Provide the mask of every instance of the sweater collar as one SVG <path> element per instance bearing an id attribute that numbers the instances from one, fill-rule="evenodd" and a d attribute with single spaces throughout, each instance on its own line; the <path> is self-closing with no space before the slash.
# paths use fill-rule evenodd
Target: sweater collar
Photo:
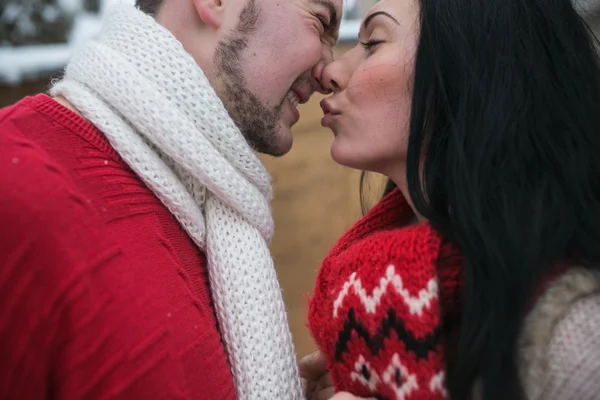
<path id="1" fill-rule="evenodd" d="M 429 243 L 436 244 L 423 250 L 433 253 L 438 262 L 438 276 L 441 289 L 440 293 L 441 299 L 441 304 L 445 314 L 450 315 L 460 314 L 462 305 L 462 293 L 464 285 L 464 278 L 463 259 L 457 247 L 433 228 L 429 222 L 420 222 L 413 234 L 422 236 Z M 373 233 L 384 230 L 401 229 L 410 225 L 415 221 L 416 216 L 400 189 L 396 188 L 385 196 L 361 219 L 343 236 L 331 251 L 329 257 L 335 257 L 349 247 L 355 245 L 363 239 Z"/>

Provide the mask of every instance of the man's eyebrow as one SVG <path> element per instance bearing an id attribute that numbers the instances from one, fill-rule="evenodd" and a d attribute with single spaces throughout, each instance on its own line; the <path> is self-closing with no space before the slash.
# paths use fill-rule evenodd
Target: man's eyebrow
<path id="1" fill-rule="evenodd" d="M 338 17 L 336 8 L 334 4 L 331 0 L 310 0 L 315 4 L 323 6 L 327 8 L 330 14 L 330 20 L 326 30 L 326 34 L 335 38 L 337 38 Z"/>
<path id="2" fill-rule="evenodd" d="M 379 15 L 383 15 L 388 17 L 398 24 L 400 23 L 392 16 L 386 12 L 384 11 L 378 11 L 376 12 L 375 12 L 366 17 L 363 23 L 364 28 L 366 29 L 368 25 L 373 19 L 375 17 Z"/>

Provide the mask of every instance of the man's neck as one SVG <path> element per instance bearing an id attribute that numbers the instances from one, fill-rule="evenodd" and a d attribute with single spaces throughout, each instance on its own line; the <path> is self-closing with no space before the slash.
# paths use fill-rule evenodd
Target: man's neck
<path id="1" fill-rule="evenodd" d="M 66 108 L 72 111 L 81 117 L 84 118 L 77 108 L 64 97 L 62 96 L 56 96 L 52 98 L 60 104 Z"/>

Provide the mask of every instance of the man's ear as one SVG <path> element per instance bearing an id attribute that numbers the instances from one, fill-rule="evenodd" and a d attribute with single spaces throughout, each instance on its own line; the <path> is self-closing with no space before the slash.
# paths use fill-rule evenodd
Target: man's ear
<path id="1" fill-rule="evenodd" d="M 223 22 L 224 14 L 223 0 L 193 0 L 194 5 L 200 18 L 205 24 L 215 28 L 219 28 Z"/>

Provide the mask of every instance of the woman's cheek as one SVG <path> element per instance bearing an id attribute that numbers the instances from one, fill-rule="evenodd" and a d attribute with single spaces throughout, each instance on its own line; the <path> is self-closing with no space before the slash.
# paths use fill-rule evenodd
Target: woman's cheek
<path id="1" fill-rule="evenodd" d="M 408 85 L 409 81 L 405 69 L 396 64 L 390 64 L 367 65 L 354 75 L 354 82 L 350 82 L 349 89 L 349 94 L 357 101 L 361 103 L 368 103 L 374 106 L 377 104 L 382 105 L 381 103 L 396 103 L 406 98 L 408 90 Z"/>

